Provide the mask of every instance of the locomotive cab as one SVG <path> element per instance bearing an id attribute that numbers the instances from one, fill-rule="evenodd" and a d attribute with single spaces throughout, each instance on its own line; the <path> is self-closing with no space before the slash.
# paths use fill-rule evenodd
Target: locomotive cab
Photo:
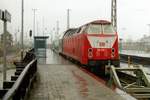
<path id="1" fill-rule="evenodd" d="M 108 24 L 92 24 L 88 25 L 87 29 L 86 30 L 87 34 L 96 34 L 99 35 L 97 34 L 101 35 L 99 34 L 110 35 L 114 35 L 115 33 L 114 29 L 111 23 L 106 23 Z"/>
<path id="2" fill-rule="evenodd" d="M 119 66 L 118 44 L 118 40 L 117 31 L 116 33 L 111 23 L 102 22 L 100 23 L 90 23 L 85 30 L 85 31 L 87 38 L 88 42 L 87 44 L 87 48 L 88 64 L 91 66 L 95 66 L 106 65 L 110 62 L 112 65 Z"/>

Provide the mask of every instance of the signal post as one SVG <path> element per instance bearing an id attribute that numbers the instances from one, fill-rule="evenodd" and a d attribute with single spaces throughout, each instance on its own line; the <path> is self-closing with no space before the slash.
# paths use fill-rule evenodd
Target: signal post
<path id="1" fill-rule="evenodd" d="M 6 10 L 4 11 L 0 10 L 0 20 L 1 20 L 5 23 L 3 25 L 4 29 L 3 32 L 4 30 L 3 35 L 3 81 L 7 80 L 6 79 L 6 72 L 7 68 L 6 61 L 6 38 L 7 26 L 7 22 L 11 22 L 11 14 Z"/>

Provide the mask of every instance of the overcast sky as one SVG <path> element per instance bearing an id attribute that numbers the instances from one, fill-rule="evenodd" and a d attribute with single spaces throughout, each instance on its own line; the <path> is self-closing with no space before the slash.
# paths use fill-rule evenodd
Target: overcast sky
<path id="1" fill-rule="evenodd" d="M 37 30 L 40 35 L 42 35 L 43 28 L 43 24 L 44 22 L 44 27 L 45 33 L 54 33 L 54 30 L 53 30 L 56 26 L 56 21 L 58 20 L 60 24 L 60 33 L 62 33 L 66 28 L 66 11 L 68 8 L 71 9 L 70 14 L 70 26 L 73 27 L 77 27 L 82 25 L 88 22 L 98 19 L 103 19 L 110 20 L 111 12 L 111 0 L 24 0 L 25 8 L 25 12 L 24 17 L 25 17 L 24 21 L 25 21 L 24 25 L 25 31 L 24 29 L 25 35 L 29 30 L 33 28 L 33 13 L 32 9 L 34 8 L 38 9 L 36 12 L 36 32 Z M 127 39 L 131 38 L 134 40 L 140 38 L 145 34 L 150 35 L 148 24 L 150 23 L 150 0 L 118 0 L 117 4 L 118 12 L 117 10 L 118 16 L 118 33 L 121 39 L 122 38 Z M 12 15 L 12 22 L 8 25 L 8 29 L 12 34 L 16 33 L 19 28 L 20 31 L 21 21 L 21 0 L 0 0 L 0 9 L 5 10 L 3 9 L 7 9 Z M 0 35 L 3 31 L 3 24 L 1 20 L 0 23 Z M 18 39 L 20 35 L 18 32 Z"/>

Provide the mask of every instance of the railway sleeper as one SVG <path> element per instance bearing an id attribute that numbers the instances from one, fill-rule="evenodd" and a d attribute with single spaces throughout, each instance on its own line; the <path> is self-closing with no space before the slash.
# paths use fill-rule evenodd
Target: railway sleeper
<path id="1" fill-rule="evenodd" d="M 150 94 L 142 93 L 144 94 L 140 93 L 142 94 L 133 94 L 131 95 L 138 99 L 145 100 L 143 99 L 149 100 L 150 96 Z"/>

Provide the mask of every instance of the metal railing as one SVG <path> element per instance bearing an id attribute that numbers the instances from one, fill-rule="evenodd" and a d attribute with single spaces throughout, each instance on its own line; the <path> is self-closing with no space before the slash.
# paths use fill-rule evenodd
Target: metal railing
<path id="1" fill-rule="evenodd" d="M 35 59 L 31 61 L 24 69 L 14 84 L 11 89 L 9 89 L 7 93 L 4 95 L 3 100 L 7 100 L 11 99 L 16 100 L 21 100 L 26 98 L 26 94 L 30 88 L 32 82 L 35 77 L 36 74 L 35 74 L 37 70 L 37 60 Z"/>
<path id="2" fill-rule="evenodd" d="M 131 61 L 129 62 L 136 64 L 149 65 L 150 63 L 150 58 L 148 57 L 144 57 L 140 56 L 142 57 L 133 55 L 120 54 L 120 61 L 124 62 L 128 62 L 128 60 L 129 56 Z"/>
<path id="3" fill-rule="evenodd" d="M 14 63 L 16 66 L 16 71 L 14 76 L 11 76 L 11 81 L 4 81 L 3 84 L 3 89 L 0 90 L 0 98 L 3 100 L 19 100 L 26 99 L 33 82 L 34 79 L 36 79 L 37 65 L 37 60 L 34 53 L 34 49 L 32 49 L 28 51 L 25 56 L 24 59 L 19 62 L 14 62 Z"/>

